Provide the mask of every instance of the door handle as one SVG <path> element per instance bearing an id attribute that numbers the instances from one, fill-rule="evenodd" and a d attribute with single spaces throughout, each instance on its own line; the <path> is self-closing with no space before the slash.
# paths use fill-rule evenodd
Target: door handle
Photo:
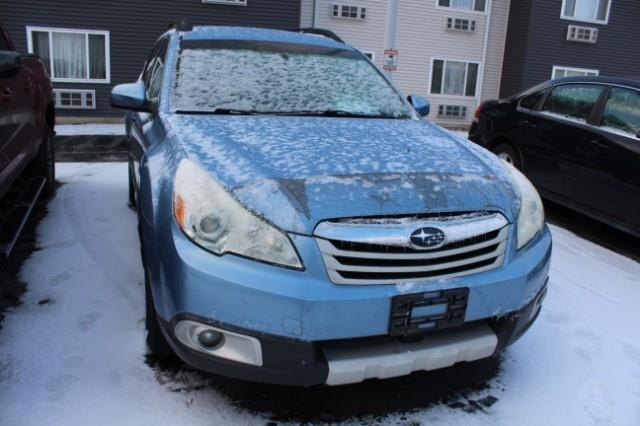
<path id="1" fill-rule="evenodd" d="M 536 128 L 536 125 L 527 120 L 525 120 L 521 122 L 521 126 L 529 129 L 533 129 Z"/>
<path id="2" fill-rule="evenodd" d="M 0 100 L 7 103 L 12 101 L 14 97 L 13 94 L 12 90 L 8 87 L 5 87 L 1 94 L 0 95 Z"/>
<path id="3" fill-rule="evenodd" d="M 598 148 L 599 149 L 608 149 L 609 147 L 607 144 L 597 140 L 593 139 L 589 141 L 590 144 Z"/>

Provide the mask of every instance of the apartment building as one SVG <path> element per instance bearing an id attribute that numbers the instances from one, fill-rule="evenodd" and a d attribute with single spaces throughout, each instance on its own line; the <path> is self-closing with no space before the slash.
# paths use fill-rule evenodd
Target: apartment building
<path id="1" fill-rule="evenodd" d="M 105 1 L 84 0 L 2 0 L 0 7 L 0 18 L 10 34 L 18 50 L 37 54 L 42 57 L 51 74 L 56 98 L 57 117 L 83 117 L 90 120 L 122 116 L 122 112 L 110 107 L 110 91 L 115 84 L 136 81 L 155 39 L 179 18 L 186 18 L 196 25 L 232 25 L 291 29 L 299 26 L 299 0 L 114 0 Z"/>
<path id="2" fill-rule="evenodd" d="M 556 77 L 595 75 L 622 77 L 640 80 L 640 58 L 638 44 L 640 40 L 640 0 L 520 0 L 512 2 L 503 73 L 503 79 L 500 95 L 506 97 L 539 83 Z"/>
<path id="3" fill-rule="evenodd" d="M 510 4 L 509 0 L 301 0 L 300 15 L 300 27 L 317 27 L 332 30 L 347 42 L 369 56 L 378 66 L 383 67 L 385 60 L 385 50 L 397 51 L 397 68 L 387 72 L 405 94 L 417 94 L 427 97 L 433 106 L 429 118 L 448 127 L 463 127 L 468 125 L 478 104 L 484 99 L 497 98 L 499 93 Z M 392 62 L 387 56 L 388 64 Z"/>

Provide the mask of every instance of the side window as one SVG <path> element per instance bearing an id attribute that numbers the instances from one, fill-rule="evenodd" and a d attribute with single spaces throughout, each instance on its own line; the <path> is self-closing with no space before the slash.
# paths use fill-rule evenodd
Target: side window
<path id="1" fill-rule="evenodd" d="M 613 88 L 611 91 L 610 96 L 605 106 L 602 118 L 602 127 L 614 129 L 628 134 L 632 137 L 638 137 L 640 134 L 640 92 L 631 89 Z"/>
<path id="2" fill-rule="evenodd" d="M 533 110 L 537 107 L 539 103 L 547 92 L 548 90 L 545 89 L 537 92 L 526 97 L 521 100 L 520 105 L 523 108 Z"/>
<path id="3" fill-rule="evenodd" d="M 152 54 L 146 65 L 143 77 L 143 80 L 147 89 L 147 98 L 152 102 L 157 102 L 159 97 L 161 86 L 164 69 L 164 62 L 167 50 L 168 43 L 166 39 L 162 39 L 154 48 Z"/>
<path id="4" fill-rule="evenodd" d="M 555 114 L 580 120 L 586 122 L 588 119 L 595 104 L 598 100 L 603 90 L 603 86 L 584 84 L 568 84 L 555 87 L 547 98 L 541 110 L 544 112 Z"/>
<path id="5" fill-rule="evenodd" d="M 0 32 L 0 51 L 6 51 L 10 50 L 8 41 L 2 31 L 1 29 Z"/>

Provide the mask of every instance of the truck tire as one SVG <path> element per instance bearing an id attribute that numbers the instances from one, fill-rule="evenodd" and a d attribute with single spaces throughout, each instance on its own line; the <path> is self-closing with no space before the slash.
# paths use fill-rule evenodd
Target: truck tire
<path id="1" fill-rule="evenodd" d="M 45 178 L 45 182 L 41 193 L 42 197 L 47 199 L 52 197 L 55 193 L 56 189 L 55 176 L 55 156 L 53 140 L 53 131 L 49 125 L 46 125 L 38 153 L 29 167 L 28 172 L 29 176 L 34 177 L 39 177 L 41 176 Z"/>

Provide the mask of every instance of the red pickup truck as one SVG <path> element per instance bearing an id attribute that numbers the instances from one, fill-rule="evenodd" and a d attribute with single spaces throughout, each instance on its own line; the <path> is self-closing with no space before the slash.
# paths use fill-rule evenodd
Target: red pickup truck
<path id="1" fill-rule="evenodd" d="M 55 190 L 55 166 L 53 144 L 55 113 L 51 82 L 45 66 L 37 56 L 20 54 L 15 49 L 5 29 L 0 24 L 0 258 L 8 256 L 37 200 L 42 196 L 52 196 Z"/>

